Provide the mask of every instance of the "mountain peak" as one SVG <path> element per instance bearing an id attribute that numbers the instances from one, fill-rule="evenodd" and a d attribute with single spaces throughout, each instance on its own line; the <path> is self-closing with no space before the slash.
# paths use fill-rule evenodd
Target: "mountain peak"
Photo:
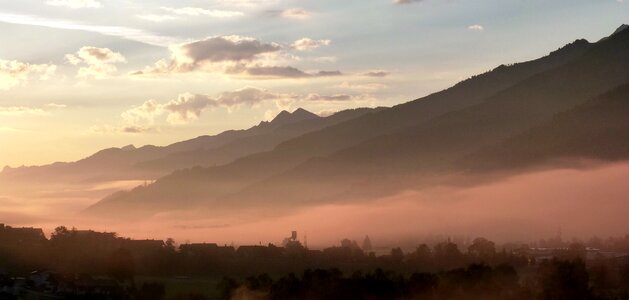
<path id="1" fill-rule="evenodd" d="M 134 150 L 137 148 L 132 144 L 128 144 L 130 145 L 127 145 L 121 148 L 120 149 L 124 151 L 129 151 Z"/>
<path id="2" fill-rule="evenodd" d="M 279 113 L 270 123 L 275 124 L 283 125 L 311 119 L 320 118 L 315 114 L 310 112 L 302 108 L 299 108 L 291 113 L 285 110 Z"/>
<path id="3" fill-rule="evenodd" d="M 629 25 L 627 24 L 622 24 L 621 26 L 616 29 L 612 35 L 612 36 L 621 32 L 627 29 L 628 27 L 629 29 Z"/>
<path id="4" fill-rule="evenodd" d="M 620 26 L 610 35 L 601 39 L 600 41 L 604 41 L 624 31 L 628 28 L 629 28 L 629 25 L 625 24 L 623 24 Z"/>

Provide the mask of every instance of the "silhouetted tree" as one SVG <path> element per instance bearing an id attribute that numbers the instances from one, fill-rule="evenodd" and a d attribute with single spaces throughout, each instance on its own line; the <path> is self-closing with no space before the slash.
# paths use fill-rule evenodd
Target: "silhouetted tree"
<path id="1" fill-rule="evenodd" d="M 496 253 L 496 250 L 494 242 L 490 241 L 485 238 L 481 237 L 474 239 L 473 243 L 468 248 L 468 252 L 472 255 L 478 258 L 487 263 L 489 263 L 494 257 Z"/>
<path id="2" fill-rule="evenodd" d="M 133 257 L 130 252 L 126 249 L 121 248 L 114 251 L 110 256 L 108 264 L 108 274 L 119 281 L 132 280 L 135 274 L 135 265 Z"/>
<path id="3" fill-rule="evenodd" d="M 373 248 L 372 243 L 369 237 L 370 236 L 365 236 L 365 240 L 364 238 L 362 245 L 362 250 L 365 251 L 371 251 Z"/>
<path id="4" fill-rule="evenodd" d="M 555 259 L 544 262 L 539 267 L 537 276 L 541 290 L 539 299 L 546 300 L 571 300 L 590 299 L 589 280 L 589 276 L 584 263 L 581 259 L 576 259 L 572 261 L 566 261 Z"/>

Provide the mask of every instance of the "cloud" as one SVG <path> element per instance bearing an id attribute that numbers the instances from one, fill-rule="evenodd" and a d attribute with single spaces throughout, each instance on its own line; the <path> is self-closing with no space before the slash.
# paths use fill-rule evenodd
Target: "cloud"
<path id="1" fill-rule="evenodd" d="M 374 71 L 370 71 L 362 74 L 363 76 L 372 77 L 379 77 L 379 78 L 388 76 L 389 74 L 390 76 L 390 72 L 380 70 L 376 70 Z"/>
<path id="2" fill-rule="evenodd" d="M 178 59 L 182 61 L 190 61 L 195 64 L 199 64 L 205 62 L 244 61 L 250 61 L 262 54 L 267 53 L 276 52 L 280 50 L 280 46 L 273 43 L 263 43 L 252 38 L 236 36 L 226 36 L 210 38 L 183 45 L 178 49 L 180 51 Z"/>
<path id="3" fill-rule="evenodd" d="M 337 58 L 333 56 L 323 56 L 325 57 L 320 57 L 314 58 L 315 63 L 316 62 L 323 63 L 335 63 L 337 60 Z"/>
<path id="4" fill-rule="evenodd" d="M 270 66 L 266 67 L 262 66 L 254 66 L 246 69 L 247 74 L 258 77 L 275 78 L 304 78 L 323 77 L 342 76 L 343 74 L 339 71 L 321 71 L 310 73 L 305 72 L 296 68 L 288 66 Z"/>
<path id="5" fill-rule="evenodd" d="M 270 5 L 279 3 L 278 2 L 278 0 L 222 0 L 221 3 L 222 5 L 231 6 L 243 7 L 252 8 Z"/>
<path id="6" fill-rule="evenodd" d="M 132 73 L 132 75 L 154 75 L 176 73 L 183 73 L 197 71 L 220 73 L 236 76 L 243 75 L 254 77 L 277 78 L 307 78 L 342 75 L 340 71 L 330 71 L 306 72 L 291 66 L 278 65 L 279 59 L 287 57 L 294 60 L 294 57 L 284 52 L 284 48 L 276 43 L 265 43 L 250 37 L 234 36 L 219 36 L 182 44 L 171 46 L 171 60 L 160 60 L 153 65 Z M 330 43 L 326 41 L 312 41 L 322 44 Z M 313 47 L 304 43 L 303 47 Z"/>
<path id="7" fill-rule="evenodd" d="M 218 18 L 226 18 L 242 16 L 244 15 L 244 13 L 237 11 L 220 10 L 212 9 L 210 10 L 201 8 L 193 7 L 174 8 L 170 7 L 161 7 L 162 10 L 170 12 L 177 15 L 192 16 L 208 16 Z"/>
<path id="8" fill-rule="evenodd" d="M 483 31 L 484 29 L 483 25 L 475 24 L 473 25 L 468 26 L 469 31 L 470 30 L 477 31 Z"/>
<path id="9" fill-rule="evenodd" d="M 84 77 L 105 78 L 111 75 L 117 71 L 116 63 L 125 63 L 126 59 L 123 55 L 108 48 L 101 48 L 89 46 L 81 47 L 75 54 L 67 54 L 65 58 L 67 62 L 73 65 L 78 65 L 82 64 L 87 66 L 79 68 L 77 75 L 79 77 Z"/>
<path id="10" fill-rule="evenodd" d="M 424 0 L 393 0 L 392 2 L 395 4 L 408 4 L 421 2 Z"/>
<path id="11" fill-rule="evenodd" d="M 327 46 L 331 44 L 331 40 L 315 40 L 308 38 L 303 38 L 296 41 L 292 44 L 292 47 L 297 50 L 302 51 L 314 49 L 324 46 Z"/>
<path id="12" fill-rule="evenodd" d="M 294 104 L 300 102 L 357 102 L 374 101 L 373 97 L 365 94 L 357 95 L 344 94 L 324 95 L 314 93 L 302 95 L 290 93 L 282 93 L 254 87 L 247 87 L 238 90 L 222 92 L 214 96 L 204 94 L 186 93 L 179 94 L 176 98 L 164 103 L 158 103 L 155 99 L 148 100 L 138 106 L 133 107 L 121 113 L 122 123 L 115 126 L 110 125 L 94 126 L 90 128 L 92 132 L 101 133 L 133 133 L 158 132 L 160 128 L 156 126 L 158 118 L 171 125 L 183 125 L 198 120 L 207 109 L 224 108 L 231 110 L 242 107 L 255 107 L 264 103 L 274 103 L 279 109 L 288 109 Z"/>
<path id="13" fill-rule="evenodd" d="M 339 94 L 331 95 L 322 95 L 315 93 L 310 93 L 303 99 L 307 101 L 320 102 L 341 102 L 354 101 L 359 102 L 375 100 L 372 96 L 364 94 L 362 95 Z"/>
<path id="14" fill-rule="evenodd" d="M 31 79 L 35 78 L 41 80 L 49 80 L 55 73 L 56 69 L 56 65 L 50 64 L 32 64 L 21 62 L 14 60 L 0 60 L 0 90 L 8 90 L 16 86 L 26 84 Z"/>
<path id="15" fill-rule="evenodd" d="M 162 104 L 152 99 L 146 101 L 141 105 L 129 109 L 121 114 L 123 122 L 120 126 L 99 126 L 92 128 L 97 132 L 115 132 L 138 133 L 156 130 L 154 126 L 158 117 L 165 116 L 166 121 L 172 125 L 177 125 L 186 124 L 199 119 L 204 111 L 209 108 L 226 107 L 224 108 L 233 109 L 244 105 L 251 107 L 266 101 L 295 101 L 297 96 L 290 94 L 275 93 L 267 90 L 251 87 L 247 87 L 239 90 L 223 92 L 215 96 L 201 94 L 185 93 L 180 94 L 174 99 Z"/>
<path id="16" fill-rule="evenodd" d="M 388 86 L 383 84 L 377 83 L 366 83 L 362 84 L 358 83 L 358 84 L 345 81 L 345 82 L 342 83 L 336 86 L 336 87 L 340 88 L 344 88 L 358 90 L 371 90 L 369 91 L 384 89 L 388 87 Z"/>
<path id="17" fill-rule="evenodd" d="M 285 18 L 298 19 L 305 19 L 310 17 L 311 13 L 303 9 L 295 8 L 291 8 L 293 9 L 288 9 L 280 11 L 277 12 L 278 15 Z"/>
<path id="18" fill-rule="evenodd" d="M 144 20 L 154 22 L 158 22 L 156 23 L 167 21 L 174 20 L 178 19 L 178 17 L 170 15 L 149 14 L 148 14 L 144 15 L 139 15 L 135 16 L 137 17 Z"/>
<path id="19" fill-rule="evenodd" d="M 146 31 L 139 29 L 115 26 L 88 25 L 66 20 L 52 19 L 29 15 L 13 14 L 0 13 L 0 22 L 15 24 L 37 26 L 59 29 L 75 30 L 98 33 L 105 35 L 118 37 L 151 45 L 165 47 L 172 44 L 180 42 L 180 39 L 166 36 L 162 36 Z"/>
<path id="20" fill-rule="evenodd" d="M 94 0 L 50 0 L 46 1 L 47 6 L 48 5 L 55 6 L 62 6 L 74 9 L 85 8 L 101 8 L 102 6 L 103 5 L 99 2 Z"/>
<path id="21" fill-rule="evenodd" d="M 164 105 L 164 108 L 168 113 L 167 121 L 172 124 L 186 123 L 199 118 L 203 110 L 209 106 L 214 106 L 218 104 L 215 101 L 206 95 L 202 95 L 186 93 L 179 95 L 177 99 L 171 101 Z"/>
<path id="22" fill-rule="evenodd" d="M 50 103 L 45 105 L 37 107 L 29 106 L 0 106 L 0 115 L 14 115 L 12 116 L 29 114 L 34 115 L 47 115 L 52 111 L 57 109 L 66 108 L 66 105 L 58 104 L 54 103 Z"/>
<path id="23" fill-rule="evenodd" d="M 158 104 L 155 100 L 151 99 L 144 102 L 142 105 L 134 107 L 122 113 L 121 116 L 125 123 L 125 125 L 121 128 L 148 128 L 152 126 L 155 122 L 155 118 L 162 113 L 162 106 Z"/>
<path id="24" fill-rule="evenodd" d="M 163 60 L 158 61 L 152 66 L 147 67 L 143 70 L 134 72 L 135 75 L 149 74 L 180 73 L 202 70 L 214 70 L 219 69 L 223 71 L 226 69 L 235 70 L 239 68 L 243 62 L 249 62 L 259 58 L 261 55 L 270 53 L 277 52 L 282 48 L 278 45 L 273 43 L 263 43 L 250 37 L 232 36 L 218 36 L 207 38 L 202 40 L 170 46 L 171 58 L 170 62 Z"/>

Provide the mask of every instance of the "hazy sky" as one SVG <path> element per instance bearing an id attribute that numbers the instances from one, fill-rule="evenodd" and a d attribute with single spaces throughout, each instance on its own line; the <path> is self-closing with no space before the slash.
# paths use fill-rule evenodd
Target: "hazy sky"
<path id="1" fill-rule="evenodd" d="M 214 134 L 227 129 L 246 128 L 273 117 L 281 110 L 302 107 L 320 114 L 361 106 L 389 106 L 408 101 L 447 87 L 469 76 L 489 70 L 498 65 L 536 58 L 578 38 L 594 41 L 608 35 L 622 23 L 629 23 L 629 3 L 625 0 L 261 0 L 30 0 L 6 1 L 0 3 L 0 165 L 30 165 L 62 160 L 76 160 L 102 148 L 113 146 L 153 144 L 162 145 L 204 134 Z"/>

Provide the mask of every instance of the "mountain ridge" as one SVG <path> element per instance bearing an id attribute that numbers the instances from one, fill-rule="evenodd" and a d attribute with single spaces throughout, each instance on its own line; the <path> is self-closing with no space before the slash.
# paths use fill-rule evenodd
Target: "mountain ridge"
<path id="1" fill-rule="evenodd" d="M 566 75 L 572 76 L 586 83 L 596 75 L 581 77 L 573 69 L 583 67 L 607 76 L 603 67 L 621 75 L 613 80 L 622 81 L 626 76 L 626 70 L 614 64 L 613 59 L 604 57 L 609 53 L 598 54 L 596 48 L 605 49 L 605 42 L 592 44 L 584 40 L 577 40 L 540 59 L 508 66 L 503 65 L 487 73 L 475 76 L 448 89 L 383 111 L 346 121 L 281 143 L 272 151 L 241 158 L 228 165 L 213 168 L 188 170 L 171 174 L 158 180 L 155 184 L 110 196 L 90 208 L 90 212 L 105 211 L 110 207 L 128 204 L 127 208 L 132 210 L 169 209 L 168 198 L 194 206 L 210 206 L 218 210 L 217 204 L 226 205 L 234 201 L 256 205 L 283 198 L 289 204 L 299 193 L 306 194 L 313 189 L 327 189 L 329 185 L 352 187 L 361 182 L 360 178 L 372 176 L 364 185 L 374 184 L 381 176 L 373 170 L 408 168 L 414 170 L 419 166 L 416 159 L 410 164 L 403 159 L 418 149 L 435 156 L 435 162 L 458 155 L 457 151 L 443 150 L 445 140 L 431 133 L 431 128 L 461 127 L 465 143 L 476 142 L 464 133 L 474 127 L 474 134 L 482 133 L 481 128 L 458 122 L 454 116 L 461 114 L 470 120 L 481 120 L 478 116 L 493 116 L 492 122 L 513 122 L 501 132 L 485 134 L 483 145 L 506 137 L 586 99 L 589 93 L 572 93 L 569 88 L 555 89 L 563 84 L 562 77 Z M 418 125 L 421 129 L 423 136 L 433 140 L 431 148 L 418 148 L 419 144 L 410 147 L 400 146 L 393 148 L 389 145 L 408 145 L 397 141 L 408 139 L 401 137 L 417 130 Z M 549 103 L 545 99 L 553 99 L 558 90 L 564 102 L 557 102 L 547 113 L 540 109 Z M 592 93 L 596 93 L 614 84 L 594 79 Z M 527 103 L 530 85 L 539 87 L 536 95 L 543 97 Z M 518 117 L 499 118 L 501 107 L 507 108 Z M 519 108 L 534 105 L 529 115 L 518 113 Z M 517 96 L 512 101 L 508 91 L 519 85 L 515 89 Z M 348 150 L 360 144 L 363 151 L 358 153 Z M 614 43 L 625 38 L 623 34 L 613 38 Z M 601 66 L 597 65 L 597 58 L 606 58 Z M 148 208 L 143 199 L 153 199 Z M 345 193 L 341 190 L 330 189 L 331 193 Z M 183 194 L 177 193 L 175 189 L 186 190 Z M 388 164 L 392 158 L 400 163 Z M 616 55 L 617 49 L 612 49 L 611 55 Z M 390 154 L 383 149 L 394 149 Z M 626 60 L 624 53 L 620 57 Z"/>

